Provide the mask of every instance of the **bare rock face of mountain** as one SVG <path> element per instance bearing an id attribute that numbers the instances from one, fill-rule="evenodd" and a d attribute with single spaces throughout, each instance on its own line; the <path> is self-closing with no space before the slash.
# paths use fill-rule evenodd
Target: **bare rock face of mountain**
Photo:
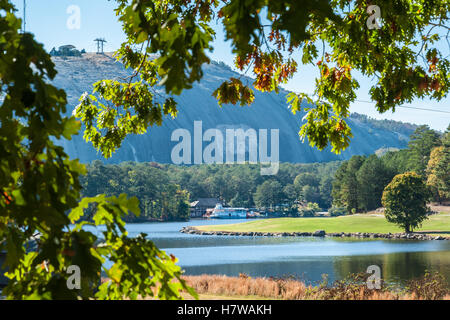
<path id="1" fill-rule="evenodd" d="M 212 63 L 204 67 L 204 76 L 200 83 L 196 83 L 192 89 L 185 91 L 174 99 L 178 102 L 179 114 L 175 119 L 166 116 L 161 127 L 149 127 L 147 134 L 128 136 L 119 150 L 105 162 L 114 163 L 128 161 L 172 163 L 171 155 L 172 149 L 180 142 L 171 140 L 172 131 L 180 128 L 188 130 L 192 137 L 192 147 L 194 136 L 194 121 L 202 121 L 203 134 L 207 129 L 215 128 L 223 132 L 228 128 L 255 129 L 257 133 L 261 129 L 268 129 L 268 137 L 270 146 L 270 129 L 279 129 L 279 160 L 283 162 L 319 162 L 350 158 L 353 155 L 369 155 L 381 148 L 405 148 L 409 139 L 403 130 L 402 133 L 380 128 L 357 118 L 350 118 L 348 122 L 354 135 L 349 148 L 339 155 L 331 153 L 329 149 L 321 152 L 309 146 L 308 141 L 302 142 L 298 134 L 304 113 L 292 114 L 286 103 L 286 91 L 280 90 L 280 94 L 255 92 L 255 102 L 250 106 L 243 107 L 231 105 L 219 107 L 212 93 L 222 82 L 237 74 L 223 63 Z M 92 92 L 92 83 L 104 79 L 118 79 L 127 77 L 132 72 L 126 69 L 109 54 L 101 55 L 88 53 L 80 57 L 52 57 L 59 73 L 53 81 L 54 85 L 66 91 L 69 105 L 68 114 L 72 112 L 83 92 Z M 99 159 L 105 161 L 101 154 L 95 150 L 91 144 L 84 141 L 81 132 L 70 141 L 60 141 L 71 158 L 77 158 L 84 163 Z M 204 149 L 210 142 L 203 142 Z M 161 95 L 166 96 L 161 89 Z"/>

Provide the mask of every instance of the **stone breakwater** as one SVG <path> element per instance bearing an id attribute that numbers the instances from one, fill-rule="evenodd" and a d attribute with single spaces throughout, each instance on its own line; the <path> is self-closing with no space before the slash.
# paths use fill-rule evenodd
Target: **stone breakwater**
<path id="1" fill-rule="evenodd" d="M 243 232 L 221 231 L 203 231 L 193 227 L 183 227 L 180 231 L 181 233 L 203 235 L 232 236 L 249 236 L 253 237 L 257 236 L 276 237 L 327 237 L 339 237 L 343 238 L 347 237 L 360 238 L 365 238 L 396 239 L 423 240 L 450 240 L 450 237 L 436 236 L 428 235 L 424 234 L 410 233 L 364 233 L 360 232 L 352 233 L 346 233 L 342 232 L 338 233 L 327 233 L 323 230 L 318 230 L 314 232 Z"/>

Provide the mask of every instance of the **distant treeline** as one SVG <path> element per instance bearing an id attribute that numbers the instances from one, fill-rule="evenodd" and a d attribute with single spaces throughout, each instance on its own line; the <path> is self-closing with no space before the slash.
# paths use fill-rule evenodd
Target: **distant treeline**
<path id="1" fill-rule="evenodd" d="M 335 208 L 345 209 L 338 214 L 373 210 L 381 206 L 381 196 L 384 189 L 395 175 L 409 171 L 414 171 L 422 175 L 434 192 L 436 202 L 448 198 L 442 176 L 438 171 L 446 170 L 442 164 L 446 161 L 444 156 L 449 147 L 444 147 L 445 139 L 449 140 L 449 133 L 443 136 L 425 126 L 420 126 L 412 133 L 408 149 L 397 151 L 390 151 L 380 157 L 376 155 L 364 156 L 354 156 L 348 161 L 303 164 L 281 163 L 278 174 L 273 176 L 261 176 L 260 165 L 250 164 L 207 164 L 188 166 L 182 166 L 167 164 L 126 162 L 116 165 L 106 165 L 99 161 L 95 161 L 87 166 L 88 174 L 82 178 L 83 196 L 94 196 L 101 193 L 112 195 L 126 193 L 139 199 L 142 213 L 141 220 L 184 220 L 189 218 L 189 202 L 201 198 L 218 198 L 233 207 L 282 208 L 287 214 L 295 216 L 302 212 L 299 203 L 314 203 L 311 207 L 326 210 L 333 206 L 331 212 L 335 212 Z M 135 221 L 134 217 L 127 219 Z"/>
<path id="2" fill-rule="evenodd" d="M 414 124 L 391 120 L 386 119 L 382 120 L 374 119 L 366 115 L 357 113 L 352 113 L 350 117 L 359 121 L 363 123 L 367 123 L 376 128 L 401 133 L 409 137 L 419 126 Z"/>
<path id="3" fill-rule="evenodd" d="M 118 195 L 125 192 L 130 196 L 136 196 L 140 201 L 142 215 L 141 219 L 180 220 L 189 218 L 189 201 L 194 201 L 199 198 L 217 198 L 232 206 L 239 207 L 274 207 L 281 204 L 292 205 L 296 199 L 301 199 L 307 202 L 313 202 L 324 208 L 331 206 L 331 188 L 333 176 L 341 162 L 299 164 L 281 163 L 278 174 L 273 176 L 261 176 L 260 171 L 260 166 L 253 164 L 207 164 L 188 166 L 180 166 L 168 164 L 124 162 L 118 165 L 104 164 L 100 161 L 95 161 L 87 166 L 87 175 L 81 178 L 83 189 L 83 196 L 94 196 L 101 193 L 109 195 Z"/>
<path id="4" fill-rule="evenodd" d="M 189 192 L 180 188 L 180 186 L 172 182 L 166 170 L 161 166 L 155 163 L 143 163 L 125 162 L 119 165 L 105 165 L 100 161 L 95 161 L 87 167 L 87 175 L 83 176 L 80 180 L 83 187 L 82 194 L 84 196 L 91 197 L 103 193 L 109 196 L 125 193 L 130 196 L 134 196 L 138 198 L 140 202 L 141 215 L 138 217 L 130 216 L 125 218 L 126 221 L 142 221 L 161 220 L 165 221 L 184 220 L 189 219 Z"/>

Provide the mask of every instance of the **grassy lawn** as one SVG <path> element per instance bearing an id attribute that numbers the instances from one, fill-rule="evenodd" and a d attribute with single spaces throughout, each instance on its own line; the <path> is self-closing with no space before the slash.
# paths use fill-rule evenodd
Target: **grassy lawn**
<path id="1" fill-rule="evenodd" d="M 280 218 L 256 220 L 237 224 L 202 226 L 196 227 L 200 230 L 209 231 L 259 232 L 313 232 L 317 230 L 324 230 L 328 233 L 339 232 L 344 232 L 348 233 L 353 232 L 382 233 L 398 233 L 404 231 L 395 225 L 387 222 L 384 216 L 368 214 L 359 214 L 350 216 L 330 217 L 308 218 Z M 430 216 L 423 224 L 421 228 L 413 231 L 420 232 L 438 234 L 450 234 L 450 213 L 441 213 Z"/>

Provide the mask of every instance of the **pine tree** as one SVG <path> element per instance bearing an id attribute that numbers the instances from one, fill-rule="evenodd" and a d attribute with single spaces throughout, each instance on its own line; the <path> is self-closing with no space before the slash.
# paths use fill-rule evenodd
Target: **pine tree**
<path id="1" fill-rule="evenodd" d="M 365 161 L 357 172 L 359 203 L 360 207 L 365 211 L 373 210 L 381 206 L 381 197 L 384 189 L 392 179 L 395 174 L 385 166 L 382 160 L 375 155 L 370 155 Z"/>
<path id="2" fill-rule="evenodd" d="M 410 152 L 409 165 L 409 169 L 423 176 L 425 176 L 427 166 L 430 156 L 431 150 L 436 147 L 441 145 L 441 138 L 438 132 L 429 128 L 426 124 L 417 128 L 410 138 L 409 146 Z"/>

